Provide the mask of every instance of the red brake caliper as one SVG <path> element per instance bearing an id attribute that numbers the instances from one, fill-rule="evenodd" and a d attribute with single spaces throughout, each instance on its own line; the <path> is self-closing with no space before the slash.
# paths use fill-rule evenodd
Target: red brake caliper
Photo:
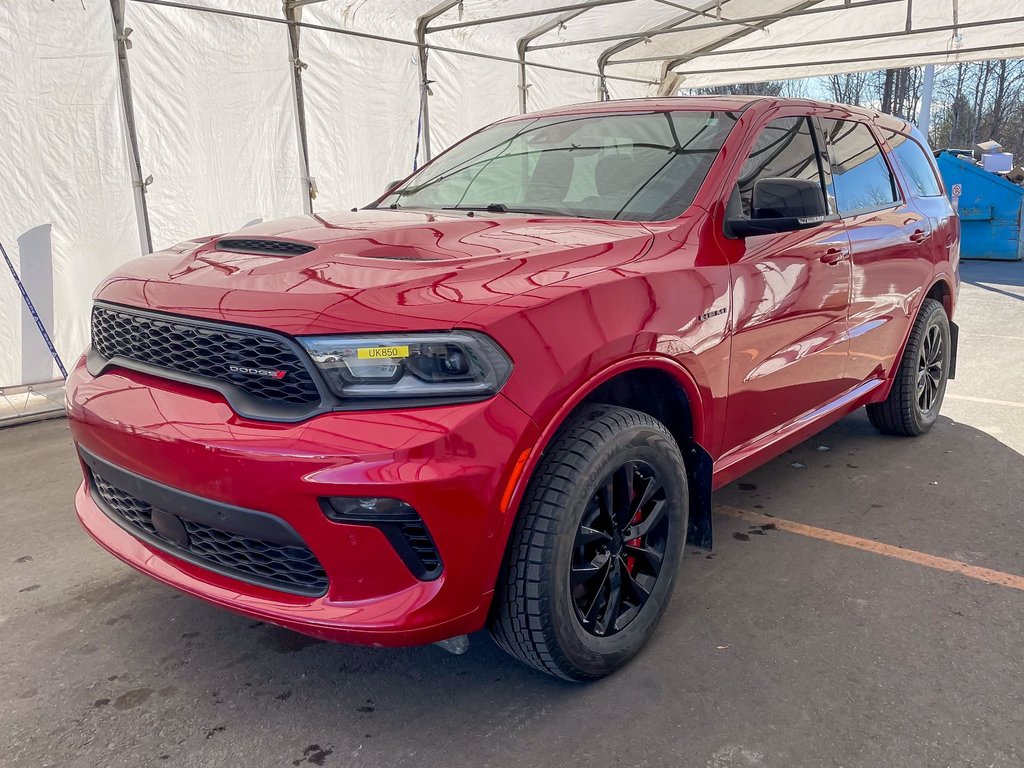
<path id="1" fill-rule="evenodd" d="M 636 559 L 633 555 L 627 555 L 626 560 L 627 571 L 632 575 L 634 574 Z M 638 509 L 636 513 L 630 522 L 630 526 L 634 526 L 640 522 L 642 518 L 642 511 Z M 642 538 L 638 537 L 626 542 L 627 546 L 639 546 Z"/>

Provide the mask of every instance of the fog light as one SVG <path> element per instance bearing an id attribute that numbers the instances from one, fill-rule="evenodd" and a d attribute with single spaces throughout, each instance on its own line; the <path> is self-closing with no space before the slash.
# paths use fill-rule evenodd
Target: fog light
<path id="1" fill-rule="evenodd" d="M 329 497 L 324 500 L 324 513 L 329 519 L 341 522 L 371 524 L 369 523 L 388 522 L 419 521 L 419 516 L 411 506 L 397 499 L 374 497 Z"/>
<path id="2" fill-rule="evenodd" d="M 374 527 L 382 533 L 403 562 L 417 579 L 427 581 L 438 578 L 443 570 L 440 554 L 425 523 L 412 506 L 400 500 L 381 497 L 324 497 L 319 500 L 325 516 L 334 522 Z"/>

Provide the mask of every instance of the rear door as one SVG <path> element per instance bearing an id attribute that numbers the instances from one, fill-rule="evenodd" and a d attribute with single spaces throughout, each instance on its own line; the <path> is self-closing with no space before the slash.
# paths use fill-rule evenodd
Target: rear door
<path id="1" fill-rule="evenodd" d="M 894 165 L 905 189 L 917 210 L 927 218 L 931 231 L 929 257 L 935 265 L 948 264 L 955 268 L 959 230 L 956 214 L 944 190 L 936 165 L 919 132 L 910 125 L 906 133 L 884 128 L 878 130 L 886 146 L 888 157 L 895 160 Z"/>
<path id="2" fill-rule="evenodd" d="M 927 282 L 931 267 L 927 249 L 933 233 L 929 219 L 913 203 L 901 187 L 873 129 L 866 123 L 853 120 L 822 118 L 820 122 L 827 139 L 832 172 L 830 193 L 849 233 L 852 264 L 852 290 L 849 319 L 850 345 L 846 376 L 852 383 L 887 375 L 896 362 L 913 318 L 913 308 Z"/>
<path id="3" fill-rule="evenodd" d="M 732 265 L 734 321 L 729 400 L 723 452 L 746 445 L 828 402 L 846 390 L 843 379 L 847 353 L 847 318 L 851 280 L 848 242 L 844 226 L 837 216 L 830 215 L 819 226 L 794 232 L 749 237 L 742 241 L 743 249 Z M 763 127 L 743 166 L 726 215 L 750 215 L 753 184 L 760 178 L 799 178 L 818 181 L 825 196 L 828 164 L 820 159 L 818 139 L 813 123 L 806 115 L 774 118 Z"/>

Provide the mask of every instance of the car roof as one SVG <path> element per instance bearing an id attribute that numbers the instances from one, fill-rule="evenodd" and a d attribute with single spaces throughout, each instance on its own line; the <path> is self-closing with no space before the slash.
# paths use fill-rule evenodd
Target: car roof
<path id="1" fill-rule="evenodd" d="M 900 118 L 867 108 L 810 99 L 761 96 L 727 95 L 697 95 L 600 101 L 561 106 L 510 118 L 512 120 L 533 117 L 596 114 L 609 114 L 642 111 L 663 111 L 696 110 L 741 112 L 755 104 L 767 108 L 793 105 L 816 109 L 844 112 L 861 120 L 903 132 L 910 132 L 913 128 L 908 122 Z"/>

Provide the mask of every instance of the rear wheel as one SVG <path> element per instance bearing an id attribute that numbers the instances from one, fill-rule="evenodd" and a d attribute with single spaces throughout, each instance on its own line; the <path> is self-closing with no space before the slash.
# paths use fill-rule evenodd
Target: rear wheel
<path id="1" fill-rule="evenodd" d="M 905 436 L 918 436 L 929 430 L 937 419 L 943 399 L 948 377 L 951 346 L 949 321 L 942 303 L 926 298 L 914 324 L 887 399 L 881 403 L 868 405 L 866 409 L 872 425 L 882 433 Z"/>
<path id="2" fill-rule="evenodd" d="M 530 481 L 512 537 L 492 613 L 491 631 L 499 646 L 517 658 L 545 672 L 568 680 L 591 680 L 607 675 L 630 660 L 650 637 L 668 601 L 686 536 L 688 501 L 685 466 L 678 446 L 666 427 L 647 414 L 619 407 L 595 405 L 580 411 L 553 442 Z"/>

